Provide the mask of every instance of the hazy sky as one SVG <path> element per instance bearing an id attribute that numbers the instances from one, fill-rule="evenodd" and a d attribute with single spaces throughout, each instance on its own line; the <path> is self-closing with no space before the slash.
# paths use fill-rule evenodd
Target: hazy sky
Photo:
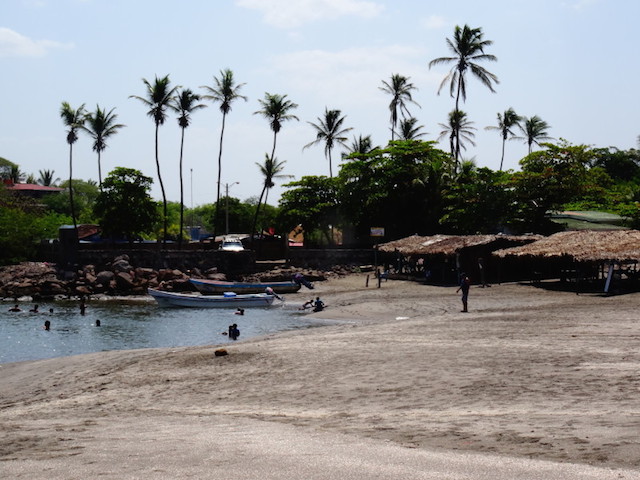
<path id="1" fill-rule="evenodd" d="M 446 90 L 437 96 L 438 85 L 449 70 L 446 66 L 427 68 L 431 59 L 450 55 L 444 39 L 452 37 L 454 25 L 481 27 L 499 61 L 483 64 L 501 80 L 494 94 L 470 76 L 467 102 L 461 106 L 476 126 L 476 145 L 462 154 L 479 165 L 498 169 L 502 142 L 497 132 L 483 129 L 496 123 L 496 114 L 512 107 L 523 116 L 538 115 L 551 125 L 550 135 L 578 144 L 625 149 L 635 147 L 640 130 L 640 104 L 637 24 L 640 17 L 640 2 L 617 0 L 463 0 L 181 0 L 1 0 L 0 7 L 0 156 L 17 163 L 23 171 L 38 176 L 38 170 L 54 170 L 57 177 L 68 178 L 68 144 L 59 112 L 62 100 L 74 106 L 114 108 L 125 128 L 110 140 L 102 156 L 103 177 L 116 166 L 133 167 L 156 179 L 154 152 L 154 125 L 142 104 L 129 96 L 146 94 L 142 80 L 169 74 L 172 82 L 202 94 L 201 85 L 211 85 L 221 69 L 232 68 L 249 102 L 236 101 L 227 120 L 223 154 L 222 184 L 232 184 L 230 195 L 244 200 L 261 192 L 261 179 L 257 165 L 271 149 L 273 135 L 265 118 L 254 114 L 266 92 L 285 95 L 300 106 L 293 112 L 301 121 L 286 122 L 278 136 L 276 157 L 287 162 L 285 172 L 298 180 L 305 175 L 329 175 L 329 166 L 321 146 L 302 149 L 316 137 L 308 122 L 316 122 L 326 108 L 342 110 L 352 135 L 371 135 L 375 145 L 385 145 L 389 139 L 389 97 L 378 89 L 394 72 L 409 77 L 418 90 L 413 97 L 422 107 L 409 106 L 428 135 L 422 138 L 435 141 L 455 103 Z M 186 206 L 215 202 L 221 114 L 217 105 L 193 113 L 192 126 L 186 131 L 184 169 Z M 168 199 L 179 201 L 179 129 L 173 112 L 160 131 L 160 163 Z M 98 180 L 97 157 L 86 134 L 74 146 L 74 178 Z M 528 152 L 524 142 L 508 142 L 504 168 L 518 169 L 518 160 Z M 339 171 L 340 149 L 334 150 L 333 173 Z M 272 204 L 283 190 L 279 184 L 269 197 Z M 151 194 L 161 200 L 157 180 Z"/>

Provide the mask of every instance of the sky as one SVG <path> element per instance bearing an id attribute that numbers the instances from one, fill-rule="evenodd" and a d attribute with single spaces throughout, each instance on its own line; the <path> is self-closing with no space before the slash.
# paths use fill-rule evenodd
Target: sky
<path id="1" fill-rule="evenodd" d="M 285 122 L 277 138 L 276 158 L 285 162 L 284 174 L 292 176 L 273 187 L 268 200 L 273 205 L 284 190 L 281 184 L 310 175 L 330 175 L 323 145 L 302 148 L 316 138 L 313 126 L 328 108 L 342 111 L 350 137 L 371 135 L 374 145 L 385 146 L 390 138 L 390 97 L 379 89 L 394 74 L 404 75 L 417 89 L 409 109 L 427 134 L 422 139 L 436 141 L 455 103 L 446 88 L 438 95 L 438 86 L 451 67 L 427 65 L 434 58 L 451 55 L 446 44 L 456 25 L 482 28 L 485 39 L 494 42 L 486 51 L 499 60 L 482 64 L 499 78 L 495 94 L 469 75 L 467 99 L 461 106 L 476 128 L 475 147 L 469 145 L 462 157 L 474 160 L 479 167 L 500 168 L 501 135 L 484 127 L 497 124 L 497 114 L 511 107 L 525 117 L 539 116 L 549 124 L 551 137 L 596 147 L 637 148 L 640 131 L 640 108 L 637 22 L 640 17 L 640 1 L 617 0 L 315 0 L 1 0 L 0 13 L 0 156 L 18 164 L 22 171 L 39 176 L 39 170 L 53 170 L 61 180 L 69 177 L 69 149 L 59 112 L 62 101 L 94 111 L 97 105 L 115 112 L 126 127 L 110 139 L 102 157 L 103 177 L 117 166 L 134 168 L 155 179 L 151 195 L 161 201 L 154 154 L 154 125 L 143 104 L 131 95 L 145 96 L 144 81 L 168 75 L 172 83 L 202 94 L 222 69 L 231 68 L 248 101 L 237 100 L 227 118 L 223 149 L 222 192 L 241 200 L 259 196 L 263 182 L 257 165 L 271 152 L 273 134 L 265 117 L 255 114 L 265 93 L 284 95 L 299 106 L 291 112 L 300 120 Z M 218 152 L 222 116 L 217 104 L 195 112 L 184 139 L 184 203 L 188 207 L 215 202 Z M 159 156 L 162 176 L 169 201 L 180 201 L 179 162 L 180 128 L 171 112 L 160 130 Z M 73 178 L 98 180 L 97 156 L 87 135 L 81 134 L 73 149 Z M 506 144 L 504 168 L 516 170 L 528 147 L 520 140 Z M 341 148 L 333 150 L 333 174 L 339 171 Z M 439 146 L 448 151 L 446 139 Z"/>

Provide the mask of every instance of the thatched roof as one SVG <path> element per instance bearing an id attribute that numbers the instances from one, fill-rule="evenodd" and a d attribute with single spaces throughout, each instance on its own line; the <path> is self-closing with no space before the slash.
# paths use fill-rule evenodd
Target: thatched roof
<path id="1" fill-rule="evenodd" d="M 381 252 L 393 252 L 397 249 L 402 255 L 453 255 L 466 248 L 490 244 L 496 242 L 503 242 L 526 243 L 532 242 L 543 237 L 537 236 L 521 236 L 499 235 L 445 235 L 423 236 L 416 235 L 378 245 Z"/>
<path id="2" fill-rule="evenodd" d="M 590 231 L 572 231 L 560 232 L 527 245 L 503 249 L 492 253 L 499 257 L 536 257 L 553 258 L 568 257 L 578 261 L 640 261 L 640 231 L 633 230 L 600 231 L 592 230 Z"/>

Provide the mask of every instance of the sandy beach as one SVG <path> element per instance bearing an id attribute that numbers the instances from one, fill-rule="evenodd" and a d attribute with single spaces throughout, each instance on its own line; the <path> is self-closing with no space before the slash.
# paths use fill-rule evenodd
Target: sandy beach
<path id="1" fill-rule="evenodd" d="M 470 288 L 469 313 L 463 313 L 455 287 L 437 287 L 396 280 L 365 286 L 365 273 L 319 282 L 313 295 L 320 295 L 329 308 L 312 316 L 329 320 L 328 325 L 225 345 L 230 355 L 216 358 L 213 353 L 219 346 L 110 352 L 0 366 L 0 477 L 25 479 L 244 478 L 354 478 L 453 479 L 506 478 L 567 478 L 620 479 L 640 478 L 640 356 L 639 293 L 609 297 L 514 284 Z M 288 301 L 302 304 L 310 295 L 288 295 Z"/>

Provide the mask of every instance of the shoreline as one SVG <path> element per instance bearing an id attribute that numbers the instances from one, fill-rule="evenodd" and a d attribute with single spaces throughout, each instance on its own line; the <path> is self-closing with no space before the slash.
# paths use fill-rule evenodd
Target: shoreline
<path id="1" fill-rule="evenodd" d="M 107 425 L 120 424 L 124 430 L 133 417 L 144 423 L 161 421 L 162 416 L 174 417 L 258 421 L 303 431 L 328 432 L 420 451 L 465 452 L 619 469 L 640 473 L 640 411 L 637 400 L 640 383 L 636 370 L 640 361 L 640 327 L 636 320 L 639 294 L 608 297 L 553 291 L 520 284 L 497 285 L 482 289 L 472 285 L 468 313 L 460 313 L 460 298 L 453 287 L 438 287 L 393 280 L 365 288 L 365 274 L 354 274 L 317 284 L 312 296 L 320 296 L 329 308 L 312 316 L 339 324 L 269 335 L 222 346 L 230 353 L 225 357 L 213 357 L 213 351 L 221 345 L 107 352 L 0 366 L 0 425 L 7 434 L 0 444 L 0 472 L 14 462 L 37 462 L 49 457 L 52 447 L 60 458 L 81 460 L 84 452 L 109 439 Z M 54 442 L 56 427 L 69 437 L 68 447 Z M 152 442 L 159 434 L 150 432 L 147 441 Z M 177 426 L 168 435 L 181 433 Z"/>

